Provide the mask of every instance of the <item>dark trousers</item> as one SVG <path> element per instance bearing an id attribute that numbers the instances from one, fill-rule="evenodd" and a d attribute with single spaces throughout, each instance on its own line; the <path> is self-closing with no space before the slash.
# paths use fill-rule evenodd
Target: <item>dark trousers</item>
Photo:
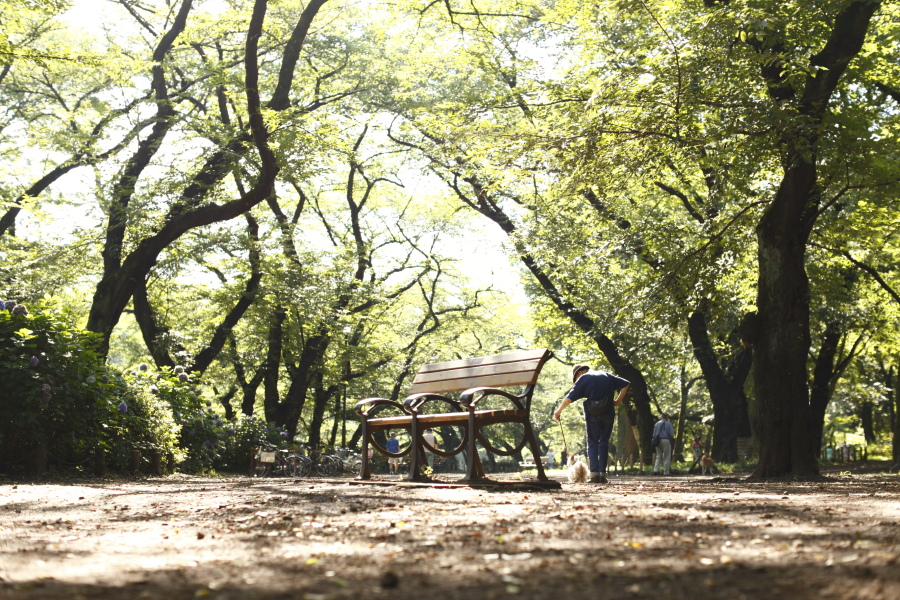
<path id="1" fill-rule="evenodd" d="M 609 451 L 609 442 L 613 428 L 615 417 L 614 410 L 603 416 L 593 416 L 584 408 L 587 439 L 587 455 L 591 473 L 606 473 Z"/>

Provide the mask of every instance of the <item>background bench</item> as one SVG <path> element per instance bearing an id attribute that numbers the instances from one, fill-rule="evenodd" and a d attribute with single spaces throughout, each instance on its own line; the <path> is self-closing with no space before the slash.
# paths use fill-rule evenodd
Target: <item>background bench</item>
<path id="1" fill-rule="evenodd" d="M 508 456 L 519 452 L 527 445 L 535 457 L 540 454 L 530 421 L 531 400 L 540 371 L 552 354 L 547 348 L 437 363 L 424 365 L 417 374 L 403 403 L 383 398 L 368 398 L 357 403 L 355 410 L 361 419 L 364 461 L 360 479 L 370 479 L 368 452 L 370 445 L 386 456 L 401 456 L 410 453 L 409 480 L 428 480 L 421 468 L 425 460 L 425 448 L 441 457 L 450 457 L 465 451 L 467 455 L 464 483 L 486 480 L 476 445 L 476 439 L 487 452 Z M 500 423 L 521 423 L 525 432 L 517 446 L 508 451 L 494 447 L 479 433 L 482 427 Z M 429 446 L 422 437 L 425 430 L 444 426 L 458 427 L 464 432 L 459 447 L 443 450 Z M 375 440 L 375 434 L 393 429 L 409 430 L 411 439 L 409 446 L 394 455 Z M 496 396 L 509 400 L 510 409 L 480 409 L 486 398 Z M 444 412 L 430 412 L 426 410 L 433 402 L 448 410 Z M 538 480 L 548 481 L 542 465 L 537 465 Z M 524 386 L 522 393 L 516 394 L 502 388 Z M 397 413 L 383 418 L 376 416 L 387 408 Z M 449 392 L 462 392 L 457 400 L 443 394 Z"/>

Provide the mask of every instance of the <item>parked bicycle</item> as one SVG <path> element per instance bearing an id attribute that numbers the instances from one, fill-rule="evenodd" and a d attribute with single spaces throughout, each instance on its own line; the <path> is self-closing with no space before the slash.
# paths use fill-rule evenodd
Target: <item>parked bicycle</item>
<path id="1" fill-rule="evenodd" d="M 359 475 L 362 468 L 362 461 L 361 454 L 352 452 L 348 447 L 337 447 L 334 449 L 336 455 L 342 463 L 343 471 L 345 474 Z"/>
<path id="2" fill-rule="evenodd" d="M 308 445 L 301 444 L 301 448 L 305 449 L 307 456 L 300 456 L 301 461 L 309 465 L 310 473 L 313 469 L 318 475 L 323 476 L 333 477 L 342 473 L 344 469 L 344 465 L 340 458 L 334 455 L 328 454 L 312 448 Z"/>
<path id="3" fill-rule="evenodd" d="M 281 449 L 270 443 L 261 440 L 260 446 L 255 449 L 255 457 L 253 477 L 260 477 L 277 476 L 298 477 L 304 476 L 303 469 L 300 458 L 288 449 Z"/>

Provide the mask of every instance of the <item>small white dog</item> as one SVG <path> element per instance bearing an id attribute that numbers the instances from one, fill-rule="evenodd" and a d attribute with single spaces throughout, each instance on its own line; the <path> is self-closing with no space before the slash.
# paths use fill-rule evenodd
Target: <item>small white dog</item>
<path id="1" fill-rule="evenodd" d="M 568 479 L 570 483 L 587 483 L 589 476 L 589 470 L 586 464 L 581 460 L 577 454 L 573 454 L 568 459 Z"/>

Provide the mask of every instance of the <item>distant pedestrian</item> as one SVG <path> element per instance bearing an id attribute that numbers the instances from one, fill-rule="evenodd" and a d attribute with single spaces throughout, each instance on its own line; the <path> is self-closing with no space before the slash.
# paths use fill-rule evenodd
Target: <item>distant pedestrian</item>
<path id="1" fill-rule="evenodd" d="M 546 469 L 554 469 L 554 453 L 549 447 L 546 456 Z"/>
<path id="2" fill-rule="evenodd" d="M 672 442 L 675 436 L 674 426 L 669 421 L 669 415 L 663 412 L 660 419 L 655 425 L 653 432 L 653 439 L 658 438 L 659 442 L 656 448 L 656 457 L 653 469 L 653 475 L 659 475 L 660 467 L 664 468 L 664 475 L 671 475 L 670 471 L 670 467 L 672 455 Z"/>
<path id="3" fill-rule="evenodd" d="M 384 448 L 389 452 L 394 453 L 399 453 L 399 440 L 397 440 L 394 433 L 391 433 Z M 397 474 L 400 460 L 398 456 L 388 456 L 389 474 Z"/>
<path id="4" fill-rule="evenodd" d="M 694 459 L 695 462 L 697 462 L 703 453 L 704 447 L 700 435 L 695 435 L 691 446 Z"/>
<path id="5" fill-rule="evenodd" d="M 423 435 L 423 439 L 427 445 L 425 448 L 425 456 L 429 468 L 433 469 L 435 454 L 429 450 L 429 446 L 437 449 L 437 441 L 432 429 L 427 429 Z"/>

